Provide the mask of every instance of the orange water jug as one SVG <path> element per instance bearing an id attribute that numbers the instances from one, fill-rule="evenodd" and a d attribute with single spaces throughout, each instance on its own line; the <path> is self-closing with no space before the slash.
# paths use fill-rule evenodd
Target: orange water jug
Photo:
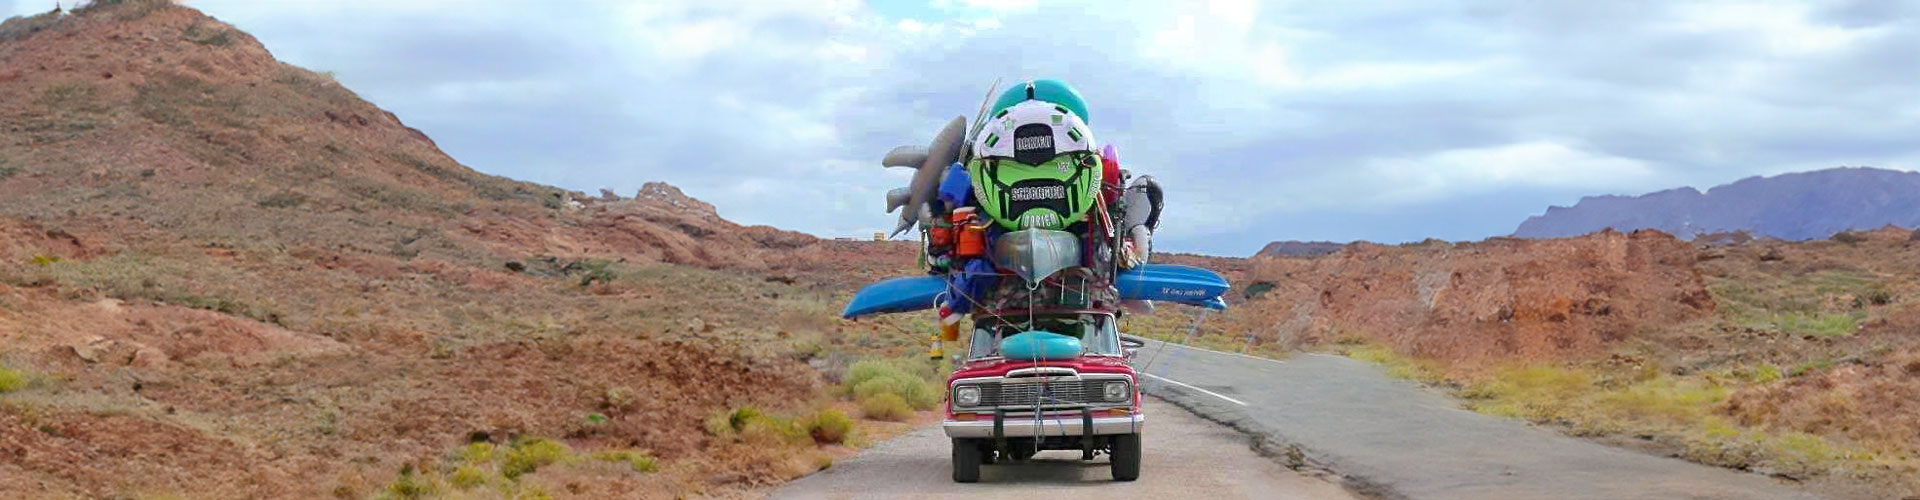
<path id="1" fill-rule="evenodd" d="M 977 258 L 984 257 L 986 253 L 986 234 L 987 228 L 984 224 L 970 223 L 963 226 L 958 227 L 959 231 L 954 246 L 954 257 L 959 258 Z"/>

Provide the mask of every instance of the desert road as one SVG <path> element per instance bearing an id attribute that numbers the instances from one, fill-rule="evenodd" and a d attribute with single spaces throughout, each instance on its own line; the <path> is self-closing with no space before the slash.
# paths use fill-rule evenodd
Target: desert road
<path id="1" fill-rule="evenodd" d="M 1142 479 L 1133 483 L 1110 482 L 1104 457 L 1083 465 L 1074 452 L 1047 452 L 1030 464 L 986 466 L 981 484 L 951 483 L 948 441 L 935 426 L 888 441 L 820 473 L 788 484 L 771 495 L 776 499 L 945 498 L 987 498 L 1019 496 L 1054 498 L 1348 498 L 1358 496 L 1394 499 L 1646 499 L 1753 500 L 1821 498 L 1764 476 L 1716 468 L 1571 438 L 1518 421 L 1471 413 L 1440 393 L 1385 375 L 1372 365 L 1339 356 L 1303 354 L 1279 361 L 1145 340 L 1135 364 L 1144 368 L 1141 385 L 1150 395 Z M 1249 445 L 1258 440 L 1270 451 L 1296 447 L 1313 467 L 1339 476 L 1325 479 L 1283 468 L 1275 458 L 1256 454 Z"/>
<path id="2" fill-rule="evenodd" d="M 1289 470 L 1273 460 L 1253 453 L 1247 435 L 1202 419 L 1167 402 L 1150 399 L 1144 403 L 1148 421 L 1142 478 L 1126 483 L 1111 481 L 1105 455 L 1087 464 L 1080 461 L 1078 452 L 1044 451 L 1025 464 L 983 466 L 981 483 L 961 484 L 951 482 L 950 443 L 937 425 L 922 429 L 875 446 L 824 471 L 793 482 L 771 493 L 771 499 L 940 499 L 1043 498 L 1050 500 L 1139 498 L 1166 499 L 1203 498 L 1346 499 L 1357 498 L 1337 484 Z"/>
<path id="3" fill-rule="evenodd" d="M 1472 413 L 1444 395 L 1386 375 L 1367 363 L 1333 355 L 1299 354 L 1282 361 L 1146 341 L 1135 362 L 1144 369 L 1143 390 L 1254 435 L 1298 446 L 1310 462 L 1334 471 L 1367 496 L 1418 499 L 1646 499 L 1748 500 L 1820 498 L 1765 477 L 1612 447 L 1569 437 L 1519 421 Z M 1155 473 L 1150 465 L 1142 475 Z"/>

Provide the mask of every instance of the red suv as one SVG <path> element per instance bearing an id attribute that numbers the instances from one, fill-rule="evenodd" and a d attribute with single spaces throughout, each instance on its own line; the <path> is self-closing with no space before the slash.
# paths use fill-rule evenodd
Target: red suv
<path id="1" fill-rule="evenodd" d="M 1136 345 L 1123 345 L 1113 313 L 1091 309 L 1027 314 L 977 316 L 966 359 L 949 377 L 944 431 L 953 441 L 953 480 L 964 483 L 979 481 L 982 464 L 1019 463 L 1044 450 L 1078 450 L 1082 460 L 1091 460 L 1098 454 L 1109 455 L 1113 480 L 1130 481 L 1139 478 L 1144 420 L 1141 412 L 1139 390 L 1131 360 Z M 1073 358 L 1038 361 L 1007 359 L 998 351 L 1001 338 L 1032 329 L 1079 338 L 1083 351 Z"/>

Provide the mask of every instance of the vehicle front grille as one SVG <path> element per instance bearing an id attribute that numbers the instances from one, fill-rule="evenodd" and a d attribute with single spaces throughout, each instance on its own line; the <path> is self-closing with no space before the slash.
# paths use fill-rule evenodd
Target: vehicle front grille
<path id="1" fill-rule="evenodd" d="M 1110 379 L 1059 379 L 1044 381 L 1035 379 L 982 384 L 980 407 L 1031 407 L 1037 405 L 1047 406 L 1097 403 L 1102 393 L 1102 384 Z"/>

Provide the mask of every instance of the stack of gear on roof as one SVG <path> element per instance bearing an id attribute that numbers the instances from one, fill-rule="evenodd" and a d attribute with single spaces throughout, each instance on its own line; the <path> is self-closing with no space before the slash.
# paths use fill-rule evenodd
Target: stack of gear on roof
<path id="1" fill-rule="evenodd" d="M 964 117 L 953 118 L 927 147 L 903 146 L 888 152 L 882 164 L 916 170 L 909 185 L 887 193 L 887 211 L 900 211 L 894 235 L 918 228 L 924 243 L 921 260 L 929 275 L 888 280 L 862 289 L 842 315 L 849 318 L 938 307 L 943 333 L 934 339 L 934 356 L 940 356 L 940 341 L 954 342 L 964 315 L 1030 315 L 1037 310 L 1150 311 L 1154 299 L 1219 309 L 1226 306 L 1219 296 L 1229 287 L 1223 278 L 1205 269 L 1148 263 L 1163 201 L 1161 187 L 1149 176 L 1132 177 L 1122 168 L 1115 147 L 1097 142 L 1084 99 L 1071 86 L 1055 80 L 1032 80 L 1012 86 L 993 100 L 970 129 Z"/>

